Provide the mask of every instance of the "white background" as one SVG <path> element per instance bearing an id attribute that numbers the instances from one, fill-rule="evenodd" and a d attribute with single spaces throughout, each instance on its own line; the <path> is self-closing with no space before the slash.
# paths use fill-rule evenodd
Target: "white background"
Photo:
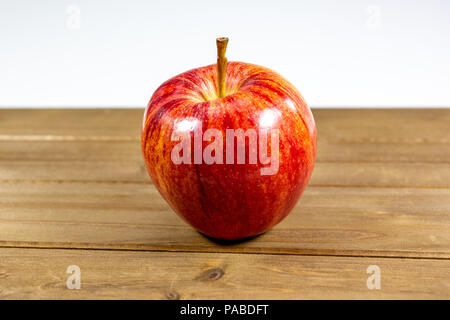
<path id="1" fill-rule="evenodd" d="M 214 63 L 216 58 L 215 37 L 229 36 L 228 59 L 258 64 L 274 69 L 294 84 L 312 107 L 328 106 L 378 106 L 382 107 L 420 106 L 427 107 L 450 106 L 450 1 L 365 1 L 361 1 L 229 0 L 97 1 L 93 0 L 53 1 L 0 0 L 0 107 L 100 107 L 105 106 L 144 107 L 154 90 L 165 80 L 188 69 Z"/>

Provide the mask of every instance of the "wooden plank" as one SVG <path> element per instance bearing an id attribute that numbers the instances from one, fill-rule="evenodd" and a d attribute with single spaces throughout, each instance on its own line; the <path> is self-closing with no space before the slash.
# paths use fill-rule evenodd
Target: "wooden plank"
<path id="1" fill-rule="evenodd" d="M 143 161 L 140 144 L 138 140 L 133 142 L 123 141 L 77 141 L 14 141 L 0 142 L 0 163 L 4 161 L 15 161 L 20 162 L 24 161 L 31 162 L 39 162 L 88 161 L 102 162 L 123 161 Z"/>
<path id="2" fill-rule="evenodd" d="M 430 108 L 418 109 L 312 109 L 318 128 L 318 137 L 327 139 L 327 141 L 351 142 L 364 141 L 373 143 L 393 141 L 402 142 L 433 142 L 450 143 L 450 133 L 447 126 L 450 121 L 450 109 L 434 109 Z M 18 135 L 23 136 L 87 136 L 100 137 L 104 136 L 121 137 L 139 136 L 144 108 L 130 109 L 103 109 L 0 109 L 0 136 L 2 140 Z"/>
<path id="3" fill-rule="evenodd" d="M 380 162 L 384 163 L 388 162 L 411 163 L 441 163 L 450 164 L 450 143 L 396 143 L 350 142 L 332 142 L 324 141 L 319 139 L 318 143 L 317 162 L 334 162 L 338 163 L 353 162 L 370 162 L 368 163 Z"/>
<path id="4" fill-rule="evenodd" d="M 388 163 L 376 162 L 369 162 L 365 163 L 357 162 L 317 162 L 309 185 L 316 186 L 349 186 L 358 187 L 413 188 L 429 188 L 433 187 L 438 188 L 450 188 L 450 165 L 447 163 L 410 163 L 392 162 Z"/>
<path id="5" fill-rule="evenodd" d="M 434 109 L 430 108 L 416 109 L 314 109 L 313 111 L 318 127 L 318 136 L 324 136 L 330 142 L 344 142 L 393 143 L 450 143 L 450 132 L 449 128 L 450 118 L 450 108 Z"/>
<path id="6" fill-rule="evenodd" d="M 322 162 L 392 162 L 411 163 L 415 162 L 426 163 L 443 163 L 448 164 L 450 160 L 450 109 L 319 109 L 314 111 L 318 128 L 318 154 L 317 161 Z"/>
<path id="7" fill-rule="evenodd" d="M 0 141 L 0 162 L 7 161 L 77 161 L 81 160 L 86 161 L 133 161 L 142 160 L 140 141 L 137 137 L 128 139 L 111 138 L 101 140 L 78 139 L 60 140 L 16 140 Z M 317 158 L 317 162 L 396 162 L 409 163 L 413 162 L 428 163 L 450 163 L 450 143 L 382 143 L 360 142 L 342 143 L 336 142 L 330 143 L 319 137 Z"/>
<path id="8" fill-rule="evenodd" d="M 353 163 L 317 162 L 309 185 L 314 186 L 342 186 L 365 187 L 379 187 L 392 188 L 396 187 L 409 188 L 450 188 L 450 166 L 446 163 Z M 86 161 L 80 160 L 56 161 L 19 161 L 9 160 L 0 162 L 0 183 L 22 182 L 27 183 L 75 182 L 96 183 L 134 183 L 151 184 L 143 161 Z"/>
<path id="9" fill-rule="evenodd" d="M 109 251 L 71 250 L 0 249 L 0 299 L 450 299 L 450 260 L 438 260 L 332 257 L 293 256 L 256 254 L 251 255 L 206 253 L 132 252 Z M 78 265 L 81 271 L 81 288 L 77 290 L 67 290 L 66 281 L 69 276 L 66 272 L 69 265 Z M 367 285 L 367 268 L 372 265 L 380 267 L 380 289 L 368 290 Z"/>
<path id="10" fill-rule="evenodd" d="M 139 161 L 86 161 L 80 160 L 58 161 L 36 161 L 32 160 L 26 161 L 17 161 L 9 160 L 0 162 L 0 183 L 17 182 L 51 183 L 52 182 L 72 182 L 123 183 L 131 182 L 138 183 L 151 183 L 143 160 Z"/>
<path id="11" fill-rule="evenodd" d="M 96 137 L 100 139 L 103 137 L 133 137 L 140 136 L 140 130 L 144 109 L 103 108 L 97 109 L 78 109 L 74 108 L 52 109 L 40 109 L 0 109 L 0 140 L 14 139 L 18 136 L 27 137 L 40 137 L 44 139 L 48 136 L 56 137 L 60 136 L 69 137 Z"/>
<path id="12" fill-rule="evenodd" d="M 285 220 L 266 234 L 242 243 L 219 245 L 196 232 L 175 215 L 151 184 L 135 184 L 57 183 L 39 184 L 31 183 L 0 183 L 0 246 L 66 248 L 85 248 L 147 250 L 246 252 L 364 256 L 390 256 L 450 259 L 450 189 L 382 188 L 317 187 L 308 187 L 299 203 Z"/>

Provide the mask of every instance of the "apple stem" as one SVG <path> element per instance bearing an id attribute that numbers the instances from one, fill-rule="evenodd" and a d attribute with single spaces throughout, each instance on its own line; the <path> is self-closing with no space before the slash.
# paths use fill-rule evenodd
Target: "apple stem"
<path id="1" fill-rule="evenodd" d="M 228 38 L 224 37 L 221 37 L 216 39 L 217 51 L 217 61 L 218 83 L 218 94 L 219 98 L 222 98 L 226 96 L 226 76 L 227 60 L 225 56 L 225 54 L 228 42 Z"/>

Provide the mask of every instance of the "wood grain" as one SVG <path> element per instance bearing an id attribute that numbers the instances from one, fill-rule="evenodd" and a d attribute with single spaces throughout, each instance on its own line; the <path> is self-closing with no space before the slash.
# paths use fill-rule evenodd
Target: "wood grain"
<path id="1" fill-rule="evenodd" d="M 73 250 L 0 249 L 0 299 L 344 299 L 450 299 L 450 262 L 446 260 L 328 257 L 252 254 L 190 253 L 186 259 L 186 253 Z M 66 281 L 69 276 L 66 272 L 69 265 L 78 265 L 81 270 L 81 290 L 67 290 Z M 366 271 L 370 265 L 377 265 L 381 271 L 381 290 L 369 290 L 366 283 L 369 276 Z"/>
<path id="2" fill-rule="evenodd" d="M 114 137 L 104 136 L 84 138 L 60 136 L 40 137 L 33 137 L 5 136 L 0 142 L 0 161 L 34 161 L 38 162 L 67 161 L 141 161 L 142 157 L 139 137 Z M 450 163 L 450 143 L 377 142 L 372 142 L 368 140 L 343 142 L 339 141 L 328 141 L 324 138 L 318 137 L 317 162 L 367 162 L 371 163 L 375 162 L 428 163 Z"/>
<path id="3" fill-rule="evenodd" d="M 336 170 L 336 163 L 330 162 L 317 162 L 310 182 L 308 186 L 338 186 L 400 188 L 450 188 L 450 165 L 445 163 L 382 163 L 378 162 L 370 163 L 359 162 L 349 163 L 341 162 Z M 0 161 L 0 183 L 40 183 L 49 183 L 53 182 L 66 183 L 74 182 L 81 183 L 131 183 L 152 184 L 142 160 L 130 161 L 96 161 L 76 160 L 62 161 L 58 160 L 46 161 L 30 161 L 10 160 Z"/>
<path id="4" fill-rule="evenodd" d="M 450 189 L 428 189 L 324 187 L 308 187 L 299 203 L 285 220 L 266 234 L 248 241 L 231 245 L 219 245 L 200 235 L 178 218 L 151 184 L 71 183 L 30 183 L 0 184 L 0 246 L 37 246 L 59 248 L 108 248 L 112 249 L 241 252 L 382 256 L 427 257 L 450 258 Z"/>
<path id="5" fill-rule="evenodd" d="M 58 136 L 91 137 L 111 136 L 116 137 L 139 137 L 144 112 L 144 108 L 138 109 L 110 109 L 106 108 L 98 109 L 78 109 L 74 108 L 56 109 L 33 108 L 31 109 L 0 109 L 0 140 L 7 140 L 17 136 L 29 136 L 33 137 Z"/>

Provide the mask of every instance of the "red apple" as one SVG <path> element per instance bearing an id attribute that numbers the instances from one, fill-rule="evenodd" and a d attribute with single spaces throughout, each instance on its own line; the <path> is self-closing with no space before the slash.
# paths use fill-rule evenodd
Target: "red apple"
<path id="1" fill-rule="evenodd" d="M 300 94 L 293 85 L 272 70 L 256 65 L 239 62 L 227 62 L 224 56 L 227 38 L 218 38 L 218 63 L 188 71 L 172 78 L 161 85 L 152 96 L 145 111 L 142 135 L 142 149 L 148 171 L 153 183 L 175 212 L 200 232 L 214 238 L 231 240 L 253 236 L 264 232 L 284 219 L 295 205 L 307 184 L 314 166 L 316 151 L 316 128 L 311 111 Z M 235 135 L 226 135 L 234 130 Z"/>

